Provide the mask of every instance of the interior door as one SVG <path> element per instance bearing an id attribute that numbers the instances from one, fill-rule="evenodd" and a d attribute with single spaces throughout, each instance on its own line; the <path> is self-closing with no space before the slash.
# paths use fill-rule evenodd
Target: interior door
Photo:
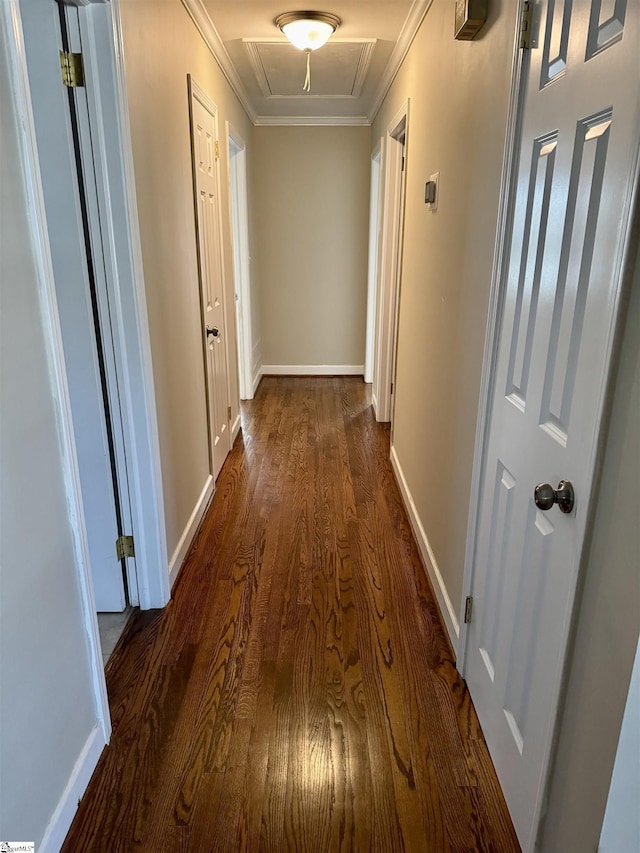
<path id="1" fill-rule="evenodd" d="M 122 562 L 116 555 L 116 540 L 124 530 L 119 497 L 112 426 L 116 421 L 109 408 L 110 331 L 100 325 L 104 317 L 98 296 L 100 277 L 103 273 L 101 245 L 91 221 L 92 205 L 89 162 L 81 163 L 81 134 L 86 116 L 86 89 L 71 90 L 63 85 L 60 72 L 60 48 L 79 50 L 77 10 L 67 10 L 51 0 L 37 0 L 20 5 L 45 204 L 78 462 L 96 608 L 101 611 L 122 611 L 127 604 Z M 126 476 L 119 484 L 126 489 Z"/>
<path id="2" fill-rule="evenodd" d="M 117 537 L 134 535 L 129 487 L 129 468 L 126 449 L 121 403 L 123 392 L 121 371 L 118 360 L 114 318 L 114 279 L 118 272 L 107 264 L 108 253 L 105 248 L 109 239 L 106 213 L 101 206 L 96 170 L 100 167 L 100 153 L 95 146 L 91 123 L 101 119 L 96 115 L 101 106 L 96 95 L 89 56 L 96 48 L 89 33 L 86 10 L 60 5 L 59 10 L 61 18 L 62 41 L 68 50 L 82 53 L 86 61 L 84 67 L 84 85 L 68 89 L 79 188 L 81 216 L 86 250 L 89 291 L 103 404 L 103 430 L 107 464 L 110 470 Z M 139 598 L 135 554 L 118 560 L 111 541 L 99 564 L 91 567 L 97 612 L 123 610 L 127 604 L 138 606 Z M 105 519 L 98 514 L 98 525 Z"/>
<path id="3" fill-rule="evenodd" d="M 193 163 L 195 188 L 201 299 L 206 372 L 210 449 L 212 476 L 216 479 L 231 447 L 229 421 L 230 417 L 227 364 L 224 295 L 221 251 L 219 181 L 216 153 L 218 141 L 216 108 L 191 80 L 191 116 Z"/>
<path id="4" fill-rule="evenodd" d="M 473 615 L 467 636 L 466 678 L 523 850 L 533 849 L 541 811 L 578 570 L 582 551 L 622 278 L 629 241 L 630 212 L 637 176 L 640 119 L 638 41 L 640 4 L 623 0 L 543 0 L 535 5 L 534 42 L 523 72 L 522 110 L 511 244 L 504 279 L 505 296 L 497 350 L 481 490 L 481 507 L 472 587 Z M 543 480 L 556 489 L 562 479 L 572 481 L 576 502 L 569 513 L 534 499 L 534 487 Z"/>

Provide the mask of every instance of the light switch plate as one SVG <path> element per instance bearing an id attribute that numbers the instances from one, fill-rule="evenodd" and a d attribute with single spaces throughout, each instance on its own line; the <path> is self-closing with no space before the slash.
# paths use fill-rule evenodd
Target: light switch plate
<path id="1" fill-rule="evenodd" d="M 425 201 L 427 208 L 431 211 L 436 211 L 438 206 L 439 184 L 439 172 L 438 172 L 430 176 L 429 182 L 425 186 Z M 432 201 L 428 201 L 427 198 L 432 198 Z"/>
<path id="2" fill-rule="evenodd" d="M 436 191 L 436 185 L 434 181 L 428 181 L 425 185 L 425 203 L 430 204 L 435 203 Z"/>

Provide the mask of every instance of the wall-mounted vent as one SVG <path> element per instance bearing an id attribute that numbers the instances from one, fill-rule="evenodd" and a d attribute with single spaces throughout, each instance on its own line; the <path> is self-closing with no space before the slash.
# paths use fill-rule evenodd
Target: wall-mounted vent
<path id="1" fill-rule="evenodd" d="M 473 40 L 482 28 L 487 19 L 488 11 L 488 0 L 456 0 L 455 9 L 455 18 L 454 37 L 458 40 Z"/>

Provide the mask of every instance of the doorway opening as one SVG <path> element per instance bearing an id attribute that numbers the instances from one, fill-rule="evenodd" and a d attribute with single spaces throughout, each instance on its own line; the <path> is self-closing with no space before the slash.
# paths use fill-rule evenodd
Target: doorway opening
<path id="1" fill-rule="evenodd" d="M 238 348 L 238 364 L 240 400 L 253 400 L 256 384 L 256 376 L 252 327 L 252 313 L 250 279 L 250 262 L 248 238 L 248 210 L 245 141 L 227 121 L 230 192 L 230 207 L 232 230 L 235 308 Z"/>
<path id="2" fill-rule="evenodd" d="M 89 539 L 95 600 L 103 664 L 106 665 L 135 607 L 140 603 L 133 545 L 129 476 L 122 415 L 120 403 L 121 394 L 112 326 L 113 296 L 109 286 L 95 167 L 95 154 L 92 142 L 89 100 L 86 87 L 66 87 L 72 159 L 75 166 L 76 192 L 81 230 L 82 255 L 90 316 L 86 333 L 95 351 L 97 395 L 93 426 L 100 428 L 104 453 L 104 477 L 95 485 L 91 474 L 100 461 L 86 457 L 80 471 L 84 492 L 96 485 L 103 493 L 93 493 L 94 504 L 87 518 L 87 528 L 93 530 L 99 523 L 105 538 L 97 544 L 95 531 Z M 83 39 L 81 19 L 77 11 L 58 3 L 61 48 L 66 53 L 82 53 Z M 63 326 L 63 346 L 72 345 L 75 333 L 66 322 Z M 73 400 L 85 392 L 75 383 L 69 387 Z M 92 450 L 94 454 L 100 450 L 95 443 Z M 78 422 L 76 432 L 83 427 Z"/>
<path id="3" fill-rule="evenodd" d="M 88 334 L 93 340 L 99 397 L 95 415 L 103 436 L 107 474 L 100 487 L 111 485 L 114 514 L 118 544 L 132 527 L 129 496 L 127 464 L 120 406 L 120 392 L 113 345 L 113 331 L 111 325 L 111 302 L 102 248 L 103 238 L 98 207 L 98 198 L 90 136 L 90 121 L 87 97 L 82 87 L 66 87 L 67 100 L 81 229 L 82 254 L 90 315 L 88 322 Z M 120 565 L 120 573 L 114 573 L 111 565 L 106 565 L 106 553 L 99 553 L 94 571 L 94 591 L 98 612 L 125 612 L 132 604 L 137 605 L 139 600 L 134 561 L 128 565 L 126 556 L 116 551 L 116 556 Z M 62 51 L 67 52 L 81 52 L 82 41 L 78 14 L 62 5 L 58 5 Z M 111 515 L 111 497 L 106 493 L 99 504 L 103 513 Z M 63 342 L 74 334 L 67 324 L 63 329 Z M 71 394 L 80 395 L 80 389 L 73 388 Z"/>
<path id="4" fill-rule="evenodd" d="M 20 35 L 24 37 L 24 72 L 29 105 L 33 112 L 33 150 L 37 152 L 37 176 L 41 187 L 62 343 L 65 377 L 69 392 L 73 436 L 82 493 L 82 510 L 78 519 L 89 558 L 84 565 L 82 610 L 91 646 L 92 679 L 105 733 L 109 730 L 97 612 L 124 612 L 128 606 L 161 607 L 168 601 L 169 593 L 157 424 L 152 383 L 149 336 L 132 180 L 131 152 L 120 54 L 114 48 L 121 36 L 117 4 L 75 8 L 67 5 L 62 15 L 58 2 L 20 5 Z M 64 47 L 83 56 L 84 86 L 68 90 L 60 76 L 60 50 Z M 135 537 L 135 558 L 118 556 L 117 543 L 122 534 Z"/>
<path id="5" fill-rule="evenodd" d="M 404 191 L 409 102 L 407 100 L 387 128 L 382 154 L 382 195 L 381 222 L 379 230 L 379 247 L 376 254 L 378 270 L 376 292 L 372 401 L 376 420 L 384 422 L 392 421 L 393 411 L 395 359 L 397 344 L 397 328 L 399 308 L 404 212 Z"/>
<path id="6" fill-rule="evenodd" d="M 112 326 L 113 300 L 110 290 L 91 137 L 88 86 L 70 88 L 51 72 L 51 65 L 59 63 L 59 51 L 82 52 L 81 20 L 77 9 L 52 2 L 46 7 L 24 4 L 21 11 L 47 222 L 81 487 L 91 571 L 95 612 L 121 612 L 139 600 L 135 563 L 118 555 L 119 538 L 132 532 L 129 478 L 120 404 L 121 390 L 116 364 L 115 335 Z"/>

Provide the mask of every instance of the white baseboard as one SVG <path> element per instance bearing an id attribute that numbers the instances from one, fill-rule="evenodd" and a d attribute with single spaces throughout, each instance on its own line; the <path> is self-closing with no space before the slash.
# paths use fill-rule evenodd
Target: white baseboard
<path id="1" fill-rule="evenodd" d="M 374 415 L 376 422 L 380 422 L 378 416 L 378 400 L 374 390 L 375 386 L 372 384 L 372 397 L 371 395 L 372 402 L 372 406 Z"/>
<path id="2" fill-rule="evenodd" d="M 263 375 L 262 366 L 261 343 L 261 339 L 258 339 L 254 344 L 252 355 L 253 361 L 253 395 L 254 395 L 259 385 Z"/>
<path id="3" fill-rule="evenodd" d="M 280 375 L 299 376 L 303 375 L 318 376 L 362 375 L 364 370 L 363 365 L 262 365 L 262 375 Z"/>
<path id="4" fill-rule="evenodd" d="M 79 802 L 85 792 L 105 745 L 104 737 L 100 726 L 96 725 L 91 732 L 76 762 L 62 795 L 45 831 L 44 837 L 37 847 L 38 853 L 59 853 L 77 810 Z"/>
<path id="5" fill-rule="evenodd" d="M 236 417 L 231 428 L 231 437 L 232 445 L 235 440 L 240 430 L 241 424 L 241 415 L 239 411 Z"/>
<path id="6" fill-rule="evenodd" d="M 254 368 L 253 391 L 253 395 L 255 395 L 263 375 L 263 371 L 261 366 Z"/>
<path id="7" fill-rule="evenodd" d="M 208 505 L 210 499 L 214 490 L 214 482 L 213 477 L 209 475 L 201 494 L 193 510 L 171 559 L 169 566 L 169 570 L 170 588 L 172 589 L 176 580 L 185 557 Z"/>
<path id="8" fill-rule="evenodd" d="M 420 518 L 394 447 L 391 447 L 391 462 L 415 538 L 419 548 L 429 578 L 434 589 L 437 601 L 442 617 L 456 656 L 458 655 L 460 628 L 457 614 L 453 606 Z"/>

